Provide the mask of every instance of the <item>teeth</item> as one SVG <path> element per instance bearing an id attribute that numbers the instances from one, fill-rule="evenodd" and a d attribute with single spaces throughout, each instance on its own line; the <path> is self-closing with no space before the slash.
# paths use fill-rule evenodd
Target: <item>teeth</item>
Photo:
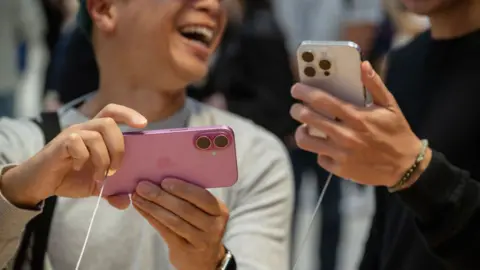
<path id="1" fill-rule="evenodd" d="M 210 42 L 212 41 L 214 35 L 214 31 L 211 29 L 205 27 L 199 26 L 188 26 L 181 29 L 181 32 L 187 34 L 198 34 L 202 35 L 205 39 L 205 41 Z"/>

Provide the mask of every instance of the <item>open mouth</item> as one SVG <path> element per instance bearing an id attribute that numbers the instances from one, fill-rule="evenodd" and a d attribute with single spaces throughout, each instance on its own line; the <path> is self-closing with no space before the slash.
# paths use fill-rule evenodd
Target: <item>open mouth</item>
<path id="1" fill-rule="evenodd" d="M 198 42 L 201 43 L 207 47 L 211 47 L 214 37 L 214 30 L 210 28 L 203 26 L 184 26 L 186 27 L 182 27 L 179 31 L 182 36 L 192 41 Z"/>

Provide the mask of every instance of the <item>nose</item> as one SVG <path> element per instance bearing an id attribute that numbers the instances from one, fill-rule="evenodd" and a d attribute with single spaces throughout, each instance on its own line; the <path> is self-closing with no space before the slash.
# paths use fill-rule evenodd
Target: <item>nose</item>
<path id="1" fill-rule="evenodd" d="M 221 8 L 221 4 L 222 0 L 196 0 L 194 3 L 194 7 L 198 10 L 200 10 L 209 14 L 209 15 L 216 16 L 220 13 Z"/>

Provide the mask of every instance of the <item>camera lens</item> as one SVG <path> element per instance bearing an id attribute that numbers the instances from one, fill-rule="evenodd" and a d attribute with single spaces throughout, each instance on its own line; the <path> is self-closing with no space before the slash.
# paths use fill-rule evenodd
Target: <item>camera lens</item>
<path id="1" fill-rule="evenodd" d="M 219 135 L 215 137 L 214 141 L 214 145 L 219 148 L 223 148 L 227 146 L 229 142 L 228 138 L 224 135 Z"/>
<path id="2" fill-rule="evenodd" d="M 330 76 L 330 72 L 326 71 L 324 73 L 325 76 Z"/>
<path id="3" fill-rule="evenodd" d="M 304 52 L 302 55 L 302 57 L 303 61 L 304 61 L 308 63 L 312 62 L 314 61 L 314 57 L 313 53 L 309 52 Z"/>
<path id="4" fill-rule="evenodd" d="M 329 70 L 331 67 L 332 66 L 330 61 L 326 60 L 321 60 L 319 63 L 320 68 L 323 70 Z"/>
<path id="5" fill-rule="evenodd" d="M 205 136 L 200 136 L 202 137 L 197 138 L 196 143 L 197 148 L 204 150 L 209 149 L 211 145 L 211 142 L 209 138 Z"/>
<path id="6" fill-rule="evenodd" d="M 316 72 L 314 68 L 312 67 L 306 67 L 304 70 L 304 74 L 309 77 L 314 77 L 316 74 Z"/>

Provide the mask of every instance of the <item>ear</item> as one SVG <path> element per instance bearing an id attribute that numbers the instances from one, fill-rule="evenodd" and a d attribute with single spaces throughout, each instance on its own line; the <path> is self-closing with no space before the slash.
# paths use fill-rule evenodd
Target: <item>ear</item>
<path id="1" fill-rule="evenodd" d="M 117 21 L 117 12 L 116 7 L 113 3 L 114 0 L 87 0 L 87 9 L 94 25 L 94 27 L 98 28 L 100 31 L 110 33 L 114 31 Z"/>

